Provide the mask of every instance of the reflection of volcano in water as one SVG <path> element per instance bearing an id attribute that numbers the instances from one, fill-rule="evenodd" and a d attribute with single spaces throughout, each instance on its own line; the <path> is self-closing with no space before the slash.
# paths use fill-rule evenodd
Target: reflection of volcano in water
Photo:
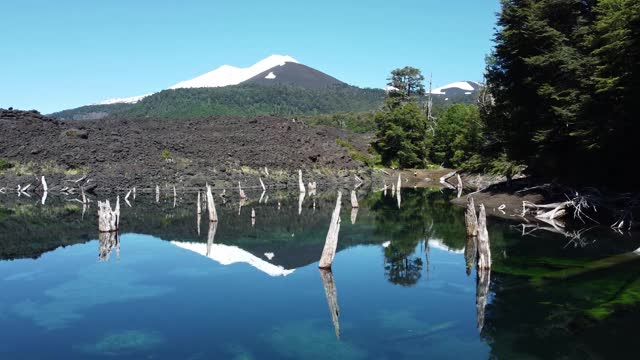
<path id="1" fill-rule="evenodd" d="M 225 266 L 236 263 L 246 263 L 271 276 L 287 276 L 296 270 L 294 269 L 287 270 L 281 266 L 274 265 L 238 247 L 220 244 L 212 244 L 208 252 L 207 243 L 183 242 L 172 241 L 171 243 L 176 246 L 196 253 L 209 258 Z"/>
<path id="2" fill-rule="evenodd" d="M 455 253 L 461 254 L 464 253 L 464 249 L 456 249 L 446 245 L 442 239 L 429 239 L 428 242 L 429 246 L 435 248 L 445 251 Z"/>

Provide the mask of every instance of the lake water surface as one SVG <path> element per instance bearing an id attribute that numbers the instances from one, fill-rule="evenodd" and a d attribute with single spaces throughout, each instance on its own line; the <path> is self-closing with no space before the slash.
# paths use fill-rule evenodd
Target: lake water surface
<path id="1" fill-rule="evenodd" d="M 274 193 L 258 202 L 259 194 L 249 194 L 251 199 L 241 209 L 236 199 L 217 201 L 220 223 L 211 228 L 204 213 L 198 226 L 194 193 L 179 194 L 174 208 L 172 194 L 155 203 L 154 194 L 139 194 L 130 208 L 123 203 L 120 237 L 98 236 L 95 203 L 83 214 L 82 204 L 50 198 L 44 207 L 35 199 L 5 195 L 0 200 L 0 359 L 128 358 L 133 359 L 345 359 L 465 358 L 542 359 L 556 358 L 587 359 L 631 357 L 634 353 L 640 314 L 640 262 L 632 252 L 640 246 L 638 238 L 616 234 L 607 228 L 595 228 L 575 238 L 541 229 L 524 234 L 520 221 L 488 218 L 494 268 L 479 281 L 465 237 L 463 211 L 448 204 L 451 194 L 437 189 L 403 190 L 400 207 L 391 194 L 359 192 L 360 207 L 354 215 L 344 195 L 339 242 L 332 273 L 317 269 L 337 193 L 328 192 L 299 201 L 298 194 Z M 250 216 L 252 207 L 257 214 L 253 225 Z"/>

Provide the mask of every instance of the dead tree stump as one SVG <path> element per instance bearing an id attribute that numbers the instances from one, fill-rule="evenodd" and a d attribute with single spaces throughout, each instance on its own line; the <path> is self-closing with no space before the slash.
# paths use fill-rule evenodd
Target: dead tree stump
<path id="1" fill-rule="evenodd" d="M 340 214 L 342 193 L 339 190 L 337 198 L 336 206 L 332 214 L 331 222 L 329 228 L 319 265 L 320 269 L 331 269 L 332 263 L 335 256 L 337 245 L 340 226 Z"/>

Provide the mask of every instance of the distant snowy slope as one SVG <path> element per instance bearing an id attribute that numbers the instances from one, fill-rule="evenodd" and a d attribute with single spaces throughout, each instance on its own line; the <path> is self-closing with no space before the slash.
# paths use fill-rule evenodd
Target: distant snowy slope
<path id="1" fill-rule="evenodd" d="M 210 72 L 192 79 L 178 83 L 168 89 L 191 88 L 222 87 L 232 85 L 236 85 L 245 81 L 257 75 L 275 67 L 285 65 L 285 63 L 297 63 L 299 62 L 290 56 L 280 55 L 272 55 L 247 68 L 240 68 L 228 65 L 224 65 Z"/>
<path id="2" fill-rule="evenodd" d="M 137 96 L 126 98 L 115 98 L 109 99 L 92 105 L 106 105 L 120 103 L 126 103 L 133 104 L 152 94 L 144 94 L 146 95 Z"/>
<path id="3" fill-rule="evenodd" d="M 435 95 L 448 95 L 452 92 L 457 92 L 457 93 L 461 92 L 468 93 L 473 92 L 481 88 L 482 86 L 480 83 L 472 81 L 463 81 L 459 82 L 455 82 L 432 90 L 431 93 Z"/>

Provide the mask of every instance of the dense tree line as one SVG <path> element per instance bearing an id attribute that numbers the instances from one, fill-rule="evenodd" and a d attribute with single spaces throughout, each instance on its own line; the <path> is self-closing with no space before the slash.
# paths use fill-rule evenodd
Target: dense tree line
<path id="1" fill-rule="evenodd" d="M 627 178 L 630 157 L 634 152 L 634 141 L 639 129 L 639 123 L 634 117 L 635 101 L 640 98 L 640 0 L 503 0 L 495 40 L 496 46 L 488 64 L 487 80 L 493 104 L 482 108 L 488 138 L 495 147 L 502 150 L 509 161 L 528 165 L 528 171 L 534 174 L 558 177 L 568 181 L 616 183 L 635 181 Z"/>
<path id="2" fill-rule="evenodd" d="M 114 113 L 111 117 L 126 118 L 153 117 L 158 118 L 187 118 L 213 116 L 250 116 L 265 115 L 294 116 L 337 113 L 342 112 L 358 112 L 371 111 L 380 107 L 384 98 L 384 91 L 377 89 L 365 89 L 349 86 L 336 86 L 323 89 L 309 89 L 284 85 L 266 86 L 251 84 L 214 88 L 201 88 L 165 90 L 144 99 L 130 108 Z"/>

